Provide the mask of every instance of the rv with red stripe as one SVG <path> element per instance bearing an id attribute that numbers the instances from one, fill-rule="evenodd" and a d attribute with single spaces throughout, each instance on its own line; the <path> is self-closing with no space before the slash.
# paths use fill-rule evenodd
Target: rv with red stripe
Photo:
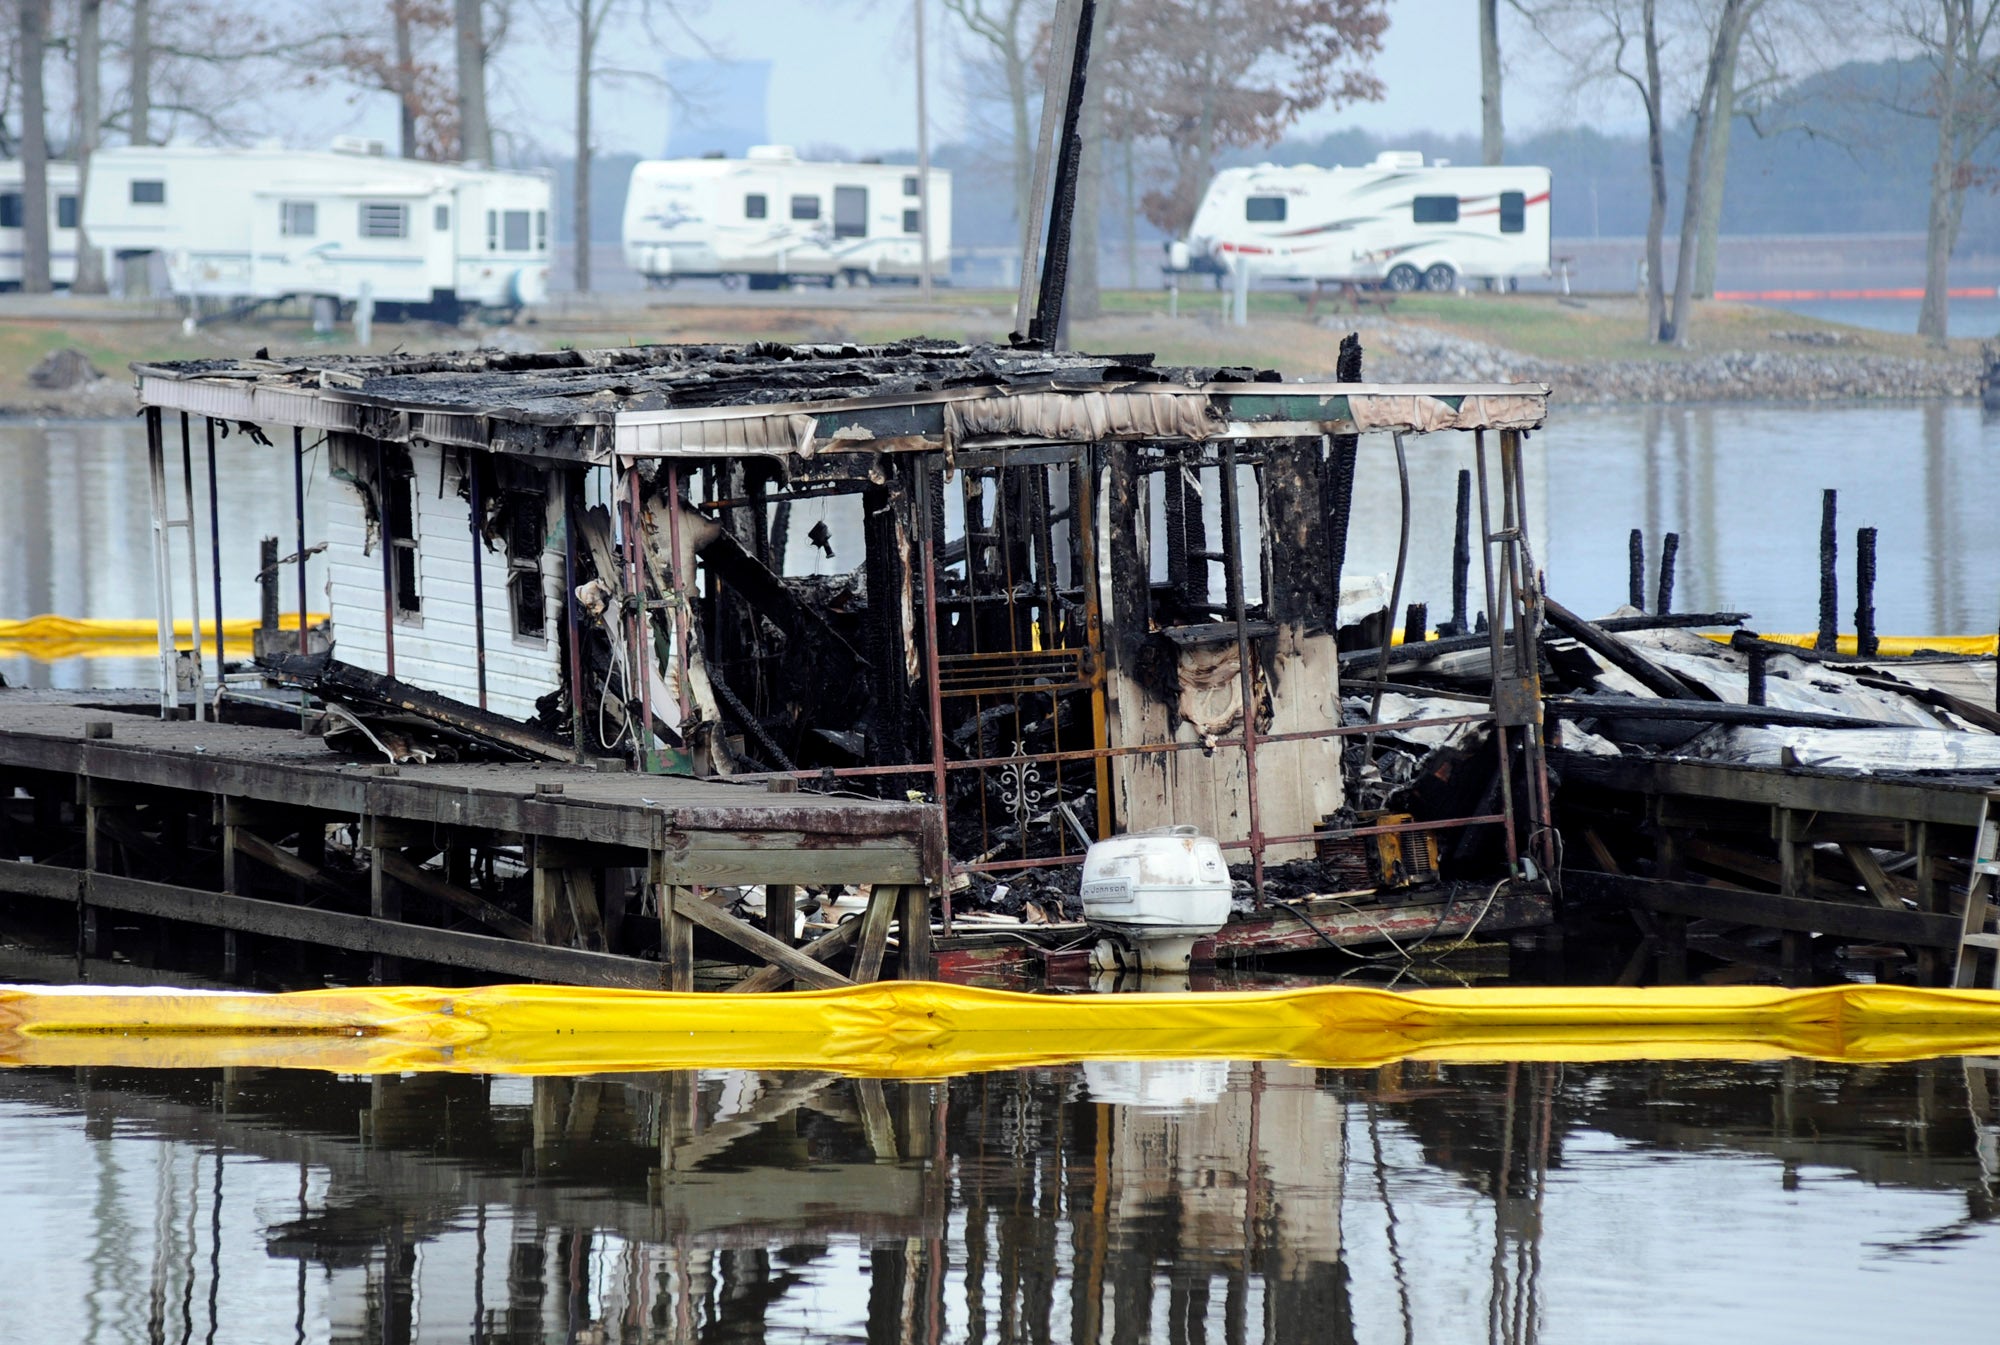
<path id="1" fill-rule="evenodd" d="M 1184 247 L 1173 248 L 1170 268 L 1230 276 L 1247 267 L 1250 280 L 1340 282 L 1379 286 L 1399 292 L 1456 290 L 1469 280 L 1501 284 L 1551 275 L 1549 169 L 1524 166 L 1459 167 L 1442 160 L 1426 165 L 1421 153 L 1386 151 L 1365 167 L 1263 166 L 1227 169 L 1215 175 L 1197 211 Z"/>

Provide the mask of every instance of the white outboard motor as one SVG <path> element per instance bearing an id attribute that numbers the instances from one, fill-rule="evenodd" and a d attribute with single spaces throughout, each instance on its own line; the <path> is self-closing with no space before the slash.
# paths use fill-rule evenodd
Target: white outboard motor
<path id="1" fill-rule="evenodd" d="M 1148 973 L 1183 973 L 1189 969 L 1194 941 L 1215 933 L 1227 922 L 1231 909 L 1232 883 L 1219 843 L 1190 826 L 1174 826 L 1093 842 L 1086 855 L 1080 884 L 1085 920 L 1112 936 L 1093 953 L 1093 963 L 1107 969 L 1120 966 Z"/>

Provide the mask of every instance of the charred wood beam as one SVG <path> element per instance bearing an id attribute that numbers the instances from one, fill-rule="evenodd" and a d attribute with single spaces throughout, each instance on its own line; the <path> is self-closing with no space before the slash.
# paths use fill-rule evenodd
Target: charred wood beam
<path id="1" fill-rule="evenodd" d="M 258 660 L 260 665 L 282 680 L 306 687 L 331 700 L 349 700 L 419 716 L 450 732 L 526 758 L 559 761 L 573 760 L 574 752 L 568 744 L 533 727 L 380 674 L 376 674 L 325 655 L 288 654 Z"/>
<path id="2" fill-rule="evenodd" d="M 1037 312 L 1027 332 L 1028 344 L 1053 350 L 1057 342 L 1069 267 L 1074 211 L 1082 151 L 1080 123 L 1087 81 L 1096 0 L 1077 0 L 1075 34 L 1049 214 L 1049 238 L 1043 257 Z M 1032 265 L 1033 258 L 1023 256 L 1023 266 Z M 1095 238 L 1085 244 L 1096 247 Z"/>
<path id="3" fill-rule="evenodd" d="M 1602 627 L 1578 616 L 1552 598 L 1544 598 L 1544 606 L 1549 623 L 1639 682 L 1657 695 L 1667 699 L 1698 699 L 1693 691 L 1677 678 L 1610 634 Z"/>
<path id="4" fill-rule="evenodd" d="M 1654 615 L 1602 619 L 1593 623 L 1598 629 L 1611 634 L 1658 629 L 1679 629 L 1738 625 L 1749 618 L 1749 613 L 1726 612 Z M 1416 665 L 1450 654 L 1487 649 L 1491 642 L 1486 634 L 1478 634 L 1428 641 L 1420 646 L 1400 646 L 1392 650 L 1391 667 L 1403 667 Z M 1341 658 L 1343 670 L 1354 665 L 1374 663 L 1379 657 L 1379 649 L 1370 649 L 1344 651 Z M 1786 646 L 1772 645 L 1787 652 L 1810 653 Z M 1511 631 L 1504 642 L 1512 644 Z M 1553 637 L 1545 633 L 1544 642 Z"/>
<path id="5" fill-rule="evenodd" d="M 1599 873 L 1566 868 L 1563 880 L 1564 895 L 1581 900 L 1626 904 L 1646 911 L 1788 931 L 1817 933 L 1855 941 L 1900 943 L 1922 948 L 1956 947 L 1960 921 L 1956 916 L 1916 911 L 1896 911 L 1868 906 Z"/>
<path id="6" fill-rule="evenodd" d="M 1702 701 L 1672 701 L 1632 696 L 1593 696 L 1570 698 L 1550 698 L 1545 702 L 1548 713 L 1564 719 L 1642 720 L 1836 729 L 1857 729 L 1897 727 L 1897 723 L 1830 713 L 1779 709 L 1766 706 Z"/>

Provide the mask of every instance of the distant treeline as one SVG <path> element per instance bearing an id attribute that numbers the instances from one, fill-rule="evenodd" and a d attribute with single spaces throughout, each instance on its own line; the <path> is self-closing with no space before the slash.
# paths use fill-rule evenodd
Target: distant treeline
<path id="1" fill-rule="evenodd" d="M 1856 107 L 1855 91 L 1891 76 L 1892 66 L 1848 66 L 1803 84 L 1784 108 L 1737 120 L 1732 138 L 1722 223 L 1724 234 L 1922 233 L 1935 125 L 1884 114 L 1865 124 L 1838 109 Z M 1646 230 L 1647 194 L 1643 136 L 1608 136 L 1585 127 L 1509 137 L 1507 162 L 1548 166 L 1553 174 L 1554 232 L 1560 237 L 1633 236 Z M 938 146 L 933 161 L 954 174 L 953 240 L 956 247 L 1004 246 L 1019 241 L 1010 174 L 1004 157 L 983 146 L 961 143 Z M 1478 136 L 1417 133 L 1387 136 L 1346 129 L 1315 139 L 1288 139 L 1266 150 L 1225 155 L 1224 163 L 1364 165 L 1384 150 L 1416 150 L 1460 164 L 1479 163 Z M 619 239 L 626 182 L 637 155 L 598 157 L 593 178 L 592 235 L 602 243 Z M 2000 242 L 2000 195 L 1975 189 L 1968 197 L 1958 251 L 1981 251 Z M 1121 145 L 1109 145 L 1101 229 L 1106 250 L 1121 247 L 1127 227 Z M 571 239 L 568 159 L 543 160 L 558 173 L 558 239 Z M 1685 164 L 1689 127 L 1674 127 L 1666 145 L 1676 186 Z M 1141 247 L 1157 247 L 1162 235 L 1140 216 L 1134 231 Z M 1680 218 L 1677 190 L 1668 214 L 1670 231 Z M 1138 179 L 1144 191 L 1147 151 L 1140 146 Z M 891 162 L 912 162 L 913 153 L 882 155 Z"/>

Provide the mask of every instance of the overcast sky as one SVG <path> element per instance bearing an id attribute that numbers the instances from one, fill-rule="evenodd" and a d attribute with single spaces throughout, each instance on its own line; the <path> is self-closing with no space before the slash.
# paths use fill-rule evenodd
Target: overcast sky
<path id="1" fill-rule="evenodd" d="M 915 88 L 910 59 L 912 0 L 712 0 L 688 25 L 720 56 L 771 61 L 769 131 L 775 143 L 842 146 L 859 154 L 914 146 Z M 1477 132 L 1479 120 L 1475 0 L 1389 0 L 1390 26 L 1374 68 L 1387 86 L 1385 101 L 1317 112 L 1298 128 L 1308 136 L 1351 125 L 1379 132 Z M 526 132 L 552 151 L 566 150 L 571 132 L 571 43 L 566 32 L 524 15 L 494 74 L 495 126 Z M 658 81 L 607 79 L 601 84 L 595 115 L 600 151 L 659 155 L 665 145 L 672 102 Z M 1510 69 L 1506 108 L 1509 130 L 1520 133 L 1562 119 L 1548 89 L 1549 56 L 1529 34 L 1503 28 L 1503 57 Z M 965 133 L 967 112 L 955 50 L 962 41 L 935 0 L 930 0 L 933 142 L 956 140 Z M 668 59 L 700 59 L 704 54 L 694 35 L 667 23 L 651 38 L 634 24 L 608 38 L 604 46 L 634 68 L 658 72 Z M 324 99 L 321 140 L 338 131 L 357 131 L 394 140 L 394 111 L 385 95 L 360 100 Z M 307 122 L 294 135 L 312 139 Z"/>

